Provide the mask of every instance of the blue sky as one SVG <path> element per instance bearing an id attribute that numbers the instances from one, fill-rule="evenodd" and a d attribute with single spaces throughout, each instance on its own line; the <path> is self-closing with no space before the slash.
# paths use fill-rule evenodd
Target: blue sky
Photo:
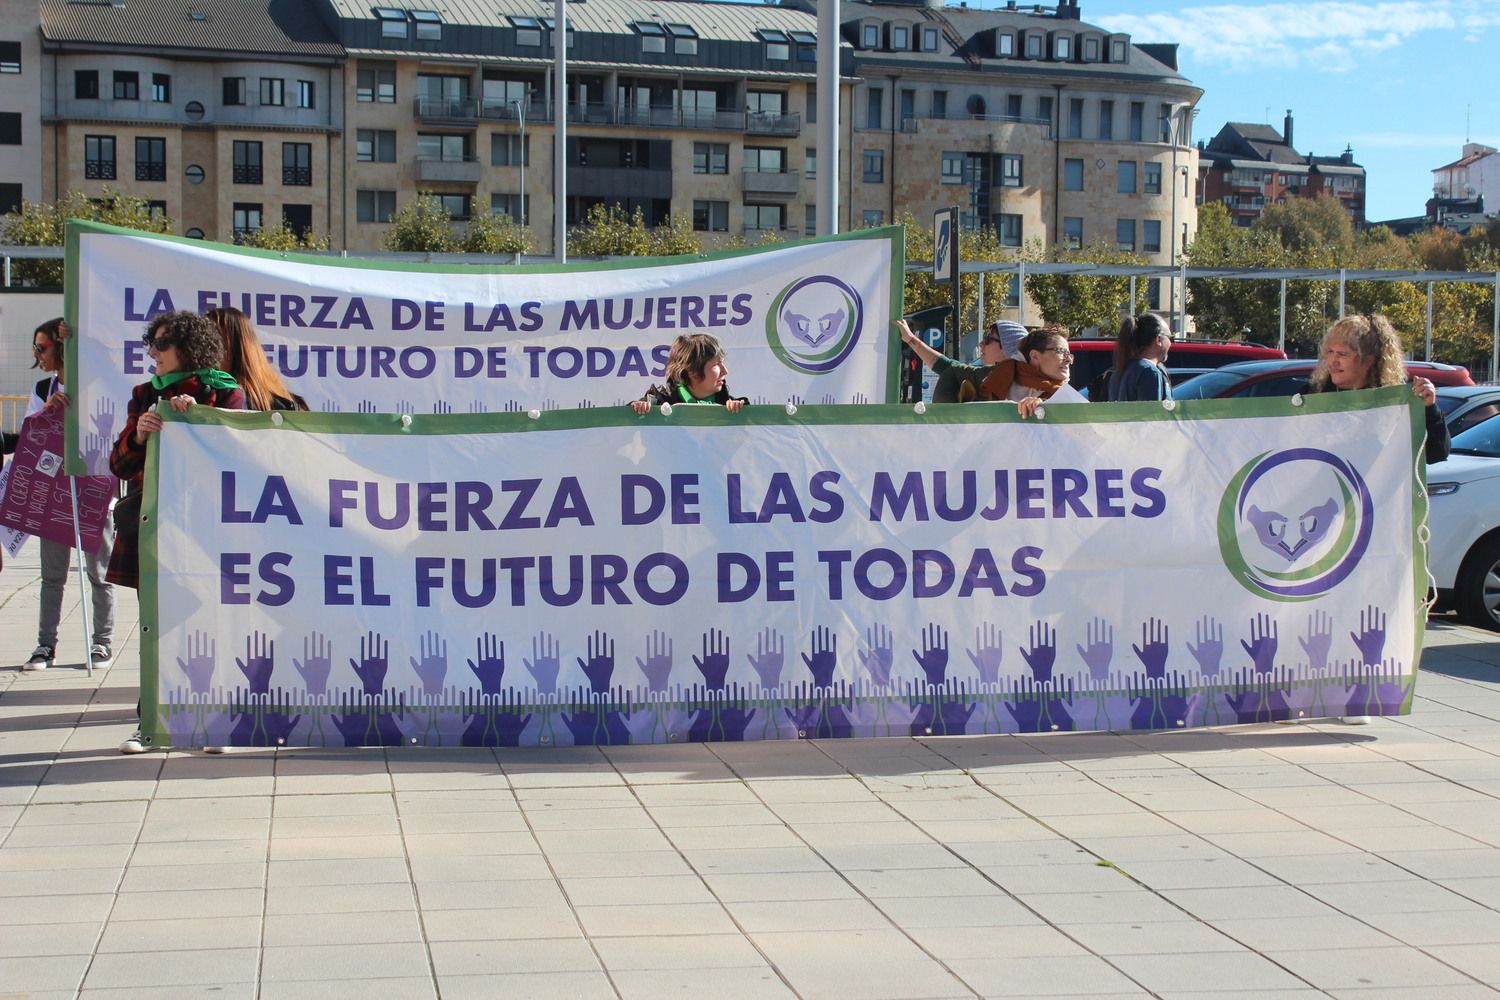
<path id="1" fill-rule="evenodd" d="M 1182 72 L 1203 90 L 1194 138 L 1209 139 L 1226 121 L 1268 122 L 1280 130 L 1285 110 L 1293 109 L 1295 147 L 1302 153 L 1337 154 L 1349 144 L 1369 173 L 1367 218 L 1375 220 L 1421 214 L 1431 193 L 1432 169 L 1459 158 L 1464 139 L 1500 146 L 1500 0 L 1233 0 L 1229 2 L 1188 3 L 1169 0 L 1080 0 L 1084 21 L 1131 34 L 1136 42 L 1178 42 Z M 993 0 L 970 0 L 972 6 L 1001 6 Z"/>

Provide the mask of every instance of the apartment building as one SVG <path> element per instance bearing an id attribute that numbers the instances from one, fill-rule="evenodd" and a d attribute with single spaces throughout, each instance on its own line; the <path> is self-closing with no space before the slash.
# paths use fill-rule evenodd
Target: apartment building
<path id="1" fill-rule="evenodd" d="M 1225 205 L 1235 225 L 1248 226 L 1261 216 L 1268 205 L 1284 202 L 1288 197 L 1315 197 L 1326 193 L 1340 202 L 1358 227 L 1365 224 L 1366 170 L 1354 161 L 1351 148 L 1334 157 L 1299 154 L 1293 145 L 1293 115 L 1287 110 L 1281 133 L 1270 125 L 1229 122 L 1200 150 L 1199 180 L 1200 201 L 1218 201 Z"/>
<path id="2" fill-rule="evenodd" d="M 984 10 L 920 0 L 845 0 L 840 42 L 840 163 L 817 163 L 816 18 L 811 0 L 764 4 L 663 0 L 580 0 L 567 7 L 568 92 L 554 94 L 552 67 L 558 34 L 551 3 L 534 0 L 391 0 L 387 3 L 153 0 L 40 0 L 41 196 L 110 187 L 150 198 L 189 235 L 228 241 L 280 218 L 330 235 L 336 249 L 377 250 L 396 208 L 419 193 L 438 196 L 457 220 L 488 211 L 526 220 L 547 253 L 555 210 L 575 224 L 597 203 L 620 203 L 652 223 L 688 215 L 706 243 L 813 235 L 817 170 L 838 169 L 841 230 L 959 205 L 966 226 L 995 225 L 1006 245 L 1109 242 L 1165 264 L 1190 236 L 1195 222 L 1188 182 L 1198 173 L 1191 109 L 1202 93 L 1180 74 L 1173 44 L 1144 44 L 1085 23 L 1076 0 Z M 566 196 L 553 191 L 553 122 L 566 114 Z"/>

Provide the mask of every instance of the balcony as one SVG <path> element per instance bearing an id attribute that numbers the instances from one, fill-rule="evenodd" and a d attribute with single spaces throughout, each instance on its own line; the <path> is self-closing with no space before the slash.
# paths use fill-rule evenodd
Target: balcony
<path id="1" fill-rule="evenodd" d="M 452 125 L 475 125 L 479 119 L 479 102 L 471 98 L 447 99 L 420 98 L 414 100 L 414 115 L 425 124 Z"/>
<path id="2" fill-rule="evenodd" d="M 116 180 L 116 168 L 114 159 L 105 160 L 89 159 L 85 161 L 85 178 L 91 180 Z"/>
<path id="3" fill-rule="evenodd" d="M 598 102 L 585 105 L 571 104 L 567 107 L 568 122 L 592 125 L 610 125 L 634 128 L 665 128 L 710 131 L 732 131 L 750 134 L 797 136 L 802 130 L 800 114 L 761 113 L 715 109 L 674 108 L 670 106 L 630 107 Z M 513 108 L 509 117 L 514 118 Z"/>
<path id="4" fill-rule="evenodd" d="M 261 184 L 263 180 L 263 171 L 261 165 L 251 165 L 235 164 L 232 170 L 232 182 L 236 184 Z"/>
<path id="5" fill-rule="evenodd" d="M 940 116 L 926 115 L 901 115 L 900 130 L 904 133 L 917 133 L 920 129 L 920 123 L 924 121 L 979 122 L 1030 126 L 1040 129 L 1042 139 L 1051 139 L 1051 120 L 999 115 L 977 115 L 965 113 L 948 113 Z M 858 129 L 862 131 L 882 131 L 878 129 Z"/>
<path id="6" fill-rule="evenodd" d="M 308 167 L 298 167 L 284 166 L 282 180 L 283 186 L 310 186 L 312 182 L 312 169 Z"/>
<path id="7" fill-rule="evenodd" d="M 166 170 L 164 162 L 154 161 L 138 161 L 135 170 L 136 181 L 166 181 Z"/>
<path id="8" fill-rule="evenodd" d="M 801 114 L 795 114 L 764 112 L 750 112 L 745 115 L 744 131 L 748 133 L 762 135 L 796 136 L 801 133 Z"/>
<path id="9" fill-rule="evenodd" d="M 422 182 L 448 182 L 477 184 L 481 176 L 482 166 L 475 157 L 470 156 L 461 160 L 434 158 L 417 158 L 417 179 Z"/>
<path id="10" fill-rule="evenodd" d="M 609 166 L 579 166 L 570 164 L 567 169 L 567 188 L 570 195 L 609 197 L 671 198 L 672 193 L 672 171 L 668 169 Z"/>
<path id="11" fill-rule="evenodd" d="M 484 100 L 479 103 L 479 115 L 483 120 L 517 121 L 517 102 L 509 101 Z M 524 117 L 527 122 L 546 122 L 551 120 L 550 110 L 545 102 L 534 101 L 524 107 Z"/>
<path id="12" fill-rule="evenodd" d="M 790 198 L 795 196 L 800 189 L 801 175 L 797 172 L 777 172 L 747 170 L 743 172 L 743 190 L 745 194 L 767 195 Z"/>

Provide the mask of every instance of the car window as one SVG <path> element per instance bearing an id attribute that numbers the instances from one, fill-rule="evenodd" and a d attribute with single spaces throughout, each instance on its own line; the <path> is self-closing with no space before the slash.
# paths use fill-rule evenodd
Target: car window
<path id="1" fill-rule="evenodd" d="M 1451 412 L 1464 401 L 1461 397 L 1445 395 L 1438 392 L 1435 404 L 1440 413 L 1445 416 Z"/>
<path id="2" fill-rule="evenodd" d="M 1300 390 L 1307 382 L 1307 374 L 1299 372 L 1294 374 L 1280 376 L 1265 379 L 1247 386 L 1244 391 L 1235 395 L 1246 397 L 1266 397 L 1291 396 Z"/>
<path id="3" fill-rule="evenodd" d="M 1486 421 L 1500 412 L 1500 405 L 1491 403 L 1476 407 L 1462 414 L 1449 426 L 1450 434 L 1457 434 Z"/>
<path id="4" fill-rule="evenodd" d="M 1174 400 L 1214 398 L 1243 380 L 1244 375 L 1215 371 L 1205 373 L 1189 379 L 1174 387 L 1172 391 Z"/>
<path id="5" fill-rule="evenodd" d="M 1500 458 L 1500 421 L 1488 420 L 1452 437 L 1452 453 L 1483 456 Z"/>

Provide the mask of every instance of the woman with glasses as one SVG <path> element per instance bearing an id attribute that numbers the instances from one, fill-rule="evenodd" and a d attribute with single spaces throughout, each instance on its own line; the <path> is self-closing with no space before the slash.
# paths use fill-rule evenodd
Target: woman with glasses
<path id="1" fill-rule="evenodd" d="M 55 660 L 62 605 L 73 546 L 39 537 L 42 586 L 40 594 L 38 645 L 22 670 L 35 671 L 49 669 Z M 25 414 L 27 419 L 46 409 L 67 407 L 71 403 L 64 384 L 63 342 L 68 329 L 60 316 L 44 323 L 33 333 L 33 367 L 50 374 L 36 383 Z M 98 551 L 85 554 L 85 564 L 90 585 L 93 612 L 90 660 L 93 666 L 107 666 L 112 658 L 115 594 L 105 577 L 114 533 L 106 522 Z M 18 445 L 17 435 L 5 435 L 4 451 L 11 454 Z"/>
<path id="2" fill-rule="evenodd" d="M 1048 325 L 1027 334 L 1016 346 L 1016 357 L 1003 357 L 992 364 L 976 379 L 965 378 L 958 386 L 958 401 L 1015 401 L 1023 418 L 1033 415 L 1038 405 L 1068 384 L 1073 356 L 1069 348 L 1066 329 L 1056 325 Z M 896 320 L 902 339 L 929 367 L 938 372 L 956 364 L 923 343 L 904 320 Z"/>
<path id="3" fill-rule="evenodd" d="M 1015 356 L 1013 352 L 1026 335 L 1026 329 L 1016 322 L 1002 320 L 991 323 L 979 343 L 980 364 L 967 364 L 941 354 L 930 347 L 912 331 L 906 320 L 896 321 L 902 339 L 938 378 L 933 394 L 934 403 L 968 402 L 976 399 L 978 387 L 994 366 L 1002 361 Z"/>
<path id="4" fill-rule="evenodd" d="M 1166 320 L 1152 312 L 1123 319 L 1118 331 L 1113 360 L 1113 371 L 1108 382 L 1108 401 L 1161 401 L 1171 398 L 1171 388 L 1165 367 L 1165 363 L 1172 344 L 1173 334 Z"/>

